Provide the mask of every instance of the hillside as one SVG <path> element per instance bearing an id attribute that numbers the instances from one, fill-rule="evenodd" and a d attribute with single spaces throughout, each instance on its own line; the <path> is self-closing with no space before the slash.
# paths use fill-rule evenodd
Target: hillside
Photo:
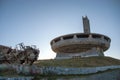
<path id="1" fill-rule="evenodd" d="M 120 65 L 120 60 L 109 57 L 89 57 L 85 58 L 75 58 L 69 59 L 57 60 L 53 59 L 55 60 L 50 59 L 52 60 L 39 60 L 34 63 L 35 65 L 40 66 L 52 66 L 67 67 L 92 67 L 103 66 L 116 65 Z"/>
<path id="2" fill-rule="evenodd" d="M 41 66 L 39 67 L 47 66 L 51 66 L 66 67 L 75 67 L 73 68 L 77 67 L 75 68 L 80 67 L 90 67 L 105 66 L 116 65 L 120 65 L 120 60 L 109 57 L 90 57 L 86 58 L 74 58 L 70 59 L 58 60 L 53 59 L 55 60 L 51 59 L 52 60 L 39 60 L 35 62 L 34 61 L 34 65 Z M 17 74 L 17 72 L 16 71 L 7 69 L 8 70 L 0 70 L 1 74 L 0 72 L 0 76 L 14 77 L 13 76 L 15 77 L 20 76 L 25 76 L 22 74 Z"/>

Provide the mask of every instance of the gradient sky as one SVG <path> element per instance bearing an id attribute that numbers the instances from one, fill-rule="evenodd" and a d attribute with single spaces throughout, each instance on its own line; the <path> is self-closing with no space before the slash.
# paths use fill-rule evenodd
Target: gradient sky
<path id="1" fill-rule="evenodd" d="M 50 45 L 50 41 L 56 37 L 67 34 L 83 32 L 82 16 L 83 16 L 87 15 L 90 21 L 91 32 L 103 34 L 109 36 L 111 39 L 111 47 L 105 53 L 106 56 L 110 56 L 115 58 L 120 59 L 120 0 L 0 0 L 0 44 L 2 45 L 11 46 L 14 48 L 16 44 L 23 42 L 24 42 L 25 45 L 36 45 L 40 50 L 39 60 L 40 59 L 50 59 L 54 58 L 56 54 L 52 51 Z"/>

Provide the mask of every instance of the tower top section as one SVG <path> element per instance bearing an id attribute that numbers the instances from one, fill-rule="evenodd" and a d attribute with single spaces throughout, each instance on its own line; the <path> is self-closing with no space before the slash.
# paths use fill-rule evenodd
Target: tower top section
<path id="1" fill-rule="evenodd" d="M 84 33 L 89 34 L 90 32 L 90 27 L 89 20 L 86 15 L 85 17 L 83 16 L 82 15 L 83 25 Z"/>

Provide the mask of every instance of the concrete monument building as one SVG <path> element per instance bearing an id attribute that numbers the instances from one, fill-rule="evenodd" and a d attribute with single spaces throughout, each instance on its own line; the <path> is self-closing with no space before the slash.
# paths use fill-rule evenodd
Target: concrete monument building
<path id="1" fill-rule="evenodd" d="M 51 47 L 53 51 L 57 53 L 56 58 L 57 59 L 67 59 L 75 57 L 83 57 L 98 56 L 104 56 L 104 52 L 109 49 L 111 40 L 109 37 L 101 34 L 95 33 L 91 33 L 90 30 L 89 18 L 88 20 L 87 16 L 83 17 L 82 16 L 83 21 L 83 25 L 84 33 L 78 33 L 63 35 L 56 38 L 51 41 Z"/>

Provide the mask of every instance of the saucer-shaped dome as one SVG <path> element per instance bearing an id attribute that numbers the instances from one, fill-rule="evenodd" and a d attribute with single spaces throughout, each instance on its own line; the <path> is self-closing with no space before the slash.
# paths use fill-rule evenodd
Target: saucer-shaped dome
<path id="1" fill-rule="evenodd" d="M 91 48 L 98 47 L 104 51 L 106 51 L 110 46 L 110 40 L 111 42 L 110 38 L 104 35 L 93 33 L 88 34 L 82 33 L 73 33 L 75 34 L 70 34 L 61 36 L 56 38 L 51 41 L 51 47 L 54 52 L 59 53 L 78 53 L 87 51 L 91 49 Z"/>

